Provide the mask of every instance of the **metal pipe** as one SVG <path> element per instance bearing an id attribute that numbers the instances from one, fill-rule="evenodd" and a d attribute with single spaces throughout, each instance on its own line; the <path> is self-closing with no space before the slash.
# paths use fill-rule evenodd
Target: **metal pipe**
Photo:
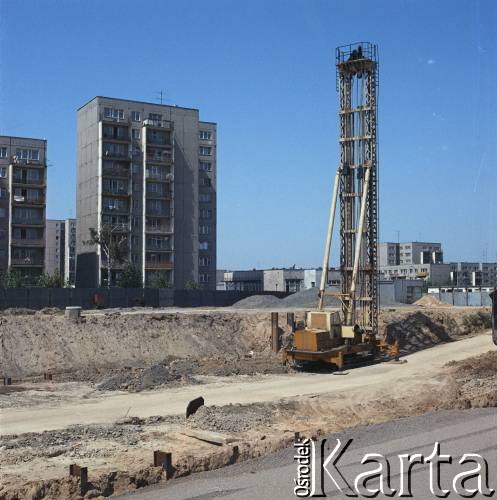
<path id="1" fill-rule="evenodd" d="M 358 270 L 362 244 L 363 228 L 366 208 L 368 191 L 369 187 L 369 182 L 371 167 L 368 166 L 365 173 L 361 203 L 358 231 L 356 238 L 354 261 L 350 290 L 350 299 L 352 303 L 348 313 L 349 317 L 348 322 L 350 325 L 355 309 L 355 294 Z"/>
<path id="2" fill-rule="evenodd" d="M 334 224 L 339 184 L 341 171 L 341 167 L 339 167 L 336 173 L 333 191 L 330 213 L 328 228 L 327 238 L 322 268 L 322 273 L 319 292 L 319 297 L 318 310 L 323 311 L 325 291 L 327 280 L 329 263 L 330 251 L 331 247 Z"/>

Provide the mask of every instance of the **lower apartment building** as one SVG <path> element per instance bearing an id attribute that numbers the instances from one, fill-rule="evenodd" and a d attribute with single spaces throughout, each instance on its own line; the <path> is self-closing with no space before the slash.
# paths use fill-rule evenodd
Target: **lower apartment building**
<path id="1" fill-rule="evenodd" d="M 51 275 L 58 273 L 63 277 L 65 282 L 71 285 L 75 284 L 76 240 L 76 219 L 55 220 L 49 219 L 46 222 L 46 234 L 45 243 L 46 247 L 45 258 L 45 272 Z"/>
<path id="2" fill-rule="evenodd" d="M 97 245 L 89 246 L 90 228 L 111 230 L 114 243 L 119 246 L 125 259 L 113 267 L 111 284 L 118 284 L 124 265 L 131 264 L 140 271 L 144 286 L 173 286 L 180 289 L 196 284 L 208 289 L 216 289 L 216 123 L 199 121 L 199 111 L 195 109 L 104 97 L 96 97 L 78 110 L 77 117 L 78 140 L 77 153 L 77 265 L 76 280 L 78 286 L 102 286 L 108 283 L 105 253 Z"/>
<path id="3" fill-rule="evenodd" d="M 382 275 L 384 279 L 403 278 L 416 279 L 422 279 L 430 283 L 434 286 L 442 286 L 450 284 L 450 264 L 442 264 L 444 263 L 433 264 L 427 263 L 429 264 L 414 264 L 402 265 L 386 266 L 380 267 L 380 275 Z"/>
<path id="4" fill-rule="evenodd" d="M 0 271 L 3 275 L 9 270 L 19 276 L 25 285 L 35 285 L 44 268 L 45 256 L 45 221 L 46 199 L 46 158 L 47 144 L 46 140 L 11 136 L 0 136 Z"/>
<path id="5" fill-rule="evenodd" d="M 455 287 L 493 287 L 497 286 L 497 263 L 459 262 L 454 263 L 450 263 L 451 285 Z"/>

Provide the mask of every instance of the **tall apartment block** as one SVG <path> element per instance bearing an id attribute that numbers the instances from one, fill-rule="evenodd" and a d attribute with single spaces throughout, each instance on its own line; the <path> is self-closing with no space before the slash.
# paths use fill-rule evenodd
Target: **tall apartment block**
<path id="1" fill-rule="evenodd" d="M 55 220 L 49 219 L 46 222 L 45 253 L 45 272 L 52 275 L 57 272 L 63 277 L 65 282 L 75 284 L 76 239 L 76 219 Z"/>
<path id="2" fill-rule="evenodd" d="M 183 288 L 191 281 L 215 290 L 216 282 L 216 123 L 199 121 L 199 111 L 195 109 L 104 97 L 96 97 L 79 109 L 77 115 L 77 273 L 76 278 L 77 286 L 94 286 L 107 284 L 107 276 L 105 255 L 98 246 L 89 247 L 90 228 L 111 230 L 115 240 L 121 242 L 126 260 L 134 264 L 141 272 L 144 286 L 155 286 L 166 281 L 176 288 Z M 113 269 L 112 283 L 118 283 L 123 263 Z"/>
<path id="3" fill-rule="evenodd" d="M 25 284 L 35 284 L 44 268 L 45 238 L 46 180 L 46 155 L 47 145 L 46 140 L 6 136 L 0 136 L 0 272 L 4 273 L 9 269 L 18 273 L 23 279 Z"/>

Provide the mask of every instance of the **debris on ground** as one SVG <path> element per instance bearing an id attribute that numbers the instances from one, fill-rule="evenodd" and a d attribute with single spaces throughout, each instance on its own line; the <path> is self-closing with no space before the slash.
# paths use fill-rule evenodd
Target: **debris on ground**
<path id="1" fill-rule="evenodd" d="M 196 413 L 190 416 L 187 420 L 187 425 L 194 428 L 216 432 L 238 433 L 247 431 L 254 428 L 269 425 L 273 420 L 273 415 L 274 411 L 269 405 L 259 404 L 244 405 L 238 404 L 224 406 L 203 406 L 198 409 Z"/>

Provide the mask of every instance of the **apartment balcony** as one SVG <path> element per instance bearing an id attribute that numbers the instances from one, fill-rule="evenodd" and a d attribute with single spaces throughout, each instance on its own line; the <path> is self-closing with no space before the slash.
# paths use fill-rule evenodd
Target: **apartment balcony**
<path id="1" fill-rule="evenodd" d="M 105 159 L 114 160 L 125 161 L 127 162 L 132 160 L 133 156 L 134 155 L 130 152 L 125 152 L 107 151 L 103 151 L 101 156 Z"/>
<path id="2" fill-rule="evenodd" d="M 103 195 L 109 196 L 122 197 L 126 197 L 131 195 L 130 190 L 127 188 L 119 189 L 115 189 L 107 188 L 103 187 L 102 190 Z"/>
<path id="3" fill-rule="evenodd" d="M 171 261 L 154 261 L 146 260 L 145 263 L 145 268 L 148 269 L 159 269 L 172 270 L 174 267 L 174 263 Z"/>
<path id="4" fill-rule="evenodd" d="M 168 191 L 156 192 L 146 191 L 146 198 L 149 199 L 157 199 L 172 200 L 173 198 L 173 191 L 171 190 L 166 190 Z"/>
<path id="5" fill-rule="evenodd" d="M 145 119 L 143 122 L 144 126 L 151 128 L 156 128 L 161 129 L 172 130 L 173 128 L 173 122 L 165 120 L 161 120 Z"/>
<path id="6" fill-rule="evenodd" d="M 13 195 L 12 200 L 12 204 L 14 205 L 25 206 L 29 205 L 40 206 L 44 206 L 46 202 L 46 200 L 44 196 L 40 196 L 36 198 L 29 197 L 27 196 L 17 195 Z"/>
<path id="7" fill-rule="evenodd" d="M 150 225 L 146 225 L 145 228 L 145 232 L 149 234 L 172 234 L 173 232 L 173 225 L 171 224 L 163 224 L 165 225 L 154 226 Z"/>
<path id="8" fill-rule="evenodd" d="M 11 261 L 11 266 L 32 267 L 43 267 L 44 265 L 44 259 L 41 257 L 25 257 L 23 258 L 12 258 Z"/>
<path id="9" fill-rule="evenodd" d="M 112 124 L 120 123 L 121 124 L 129 124 L 130 121 L 128 116 L 125 114 L 121 117 L 114 117 L 106 116 L 102 111 L 100 114 L 100 121 Z"/>
<path id="10" fill-rule="evenodd" d="M 173 216 L 173 208 L 169 209 L 157 210 L 148 208 L 145 215 L 148 216 L 158 218 L 172 218 Z"/>
<path id="11" fill-rule="evenodd" d="M 44 226 L 45 224 L 45 219 L 43 218 L 38 218 L 36 219 L 32 218 L 30 219 L 18 217 L 14 216 L 12 219 L 12 223 L 13 225 L 26 226 Z"/>
<path id="12" fill-rule="evenodd" d="M 105 177 L 120 178 L 129 178 L 130 174 L 130 169 L 128 168 L 112 167 L 103 167 L 102 175 Z"/>
<path id="13" fill-rule="evenodd" d="M 32 159 L 23 159 L 16 156 L 12 156 L 11 159 L 12 165 L 17 166 L 22 166 L 37 167 L 44 168 L 46 167 L 45 162 L 40 159 L 36 160 Z"/>
<path id="14" fill-rule="evenodd" d="M 18 178 L 14 177 L 12 180 L 12 184 L 15 186 L 22 186 L 31 187 L 29 186 L 38 187 L 45 187 L 45 179 L 29 179 L 25 177 Z"/>
<path id="15" fill-rule="evenodd" d="M 44 247 L 45 245 L 45 240 L 43 239 L 29 239 L 13 238 L 11 241 L 11 246 L 18 247 Z"/>
<path id="16" fill-rule="evenodd" d="M 126 134 L 123 135 L 114 133 L 107 133 L 103 132 L 102 135 L 103 140 L 108 141 L 110 141 L 122 143 L 126 143 L 130 142 L 130 138 L 129 131 L 126 131 Z"/>
<path id="17" fill-rule="evenodd" d="M 146 157 L 146 161 L 147 163 L 158 164 L 165 164 L 169 165 L 173 163 L 173 156 L 172 152 L 168 151 L 165 152 L 168 154 L 165 154 L 158 156 L 154 154 L 147 154 Z"/>
<path id="18" fill-rule="evenodd" d="M 165 253 L 169 253 L 173 252 L 172 244 L 171 243 L 160 245 L 153 244 L 148 242 L 146 242 L 146 247 L 145 247 L 147 252 L 156 253 Z"/>
<path id="19" fill-rule="evenodd" d="M 152 173 L 154 172 L 147 171 L 145 175 L 146 179 L 146 180 L 162 182 L 171 182 L 175 179 L 172 173 Z"/>
<path id="20" fill-rule="evenodd" d="M 107 215 L 128 215 L 129 213 L 129 207 L 117 208 L 119 207 L 113 207 L 103 206 L 102 209 L 102 213 L 106 214 Z"/>

